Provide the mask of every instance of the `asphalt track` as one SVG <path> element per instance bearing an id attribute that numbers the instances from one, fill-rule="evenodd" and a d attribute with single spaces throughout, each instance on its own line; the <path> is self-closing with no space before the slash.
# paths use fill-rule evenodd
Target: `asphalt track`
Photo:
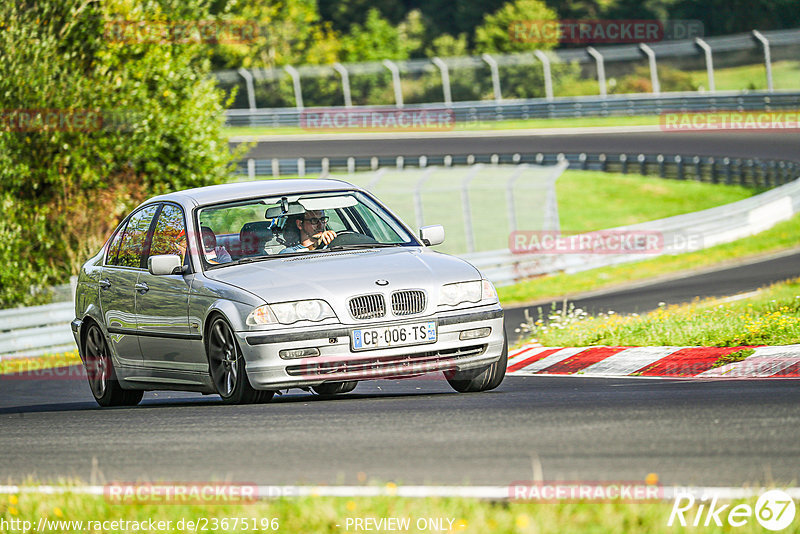
<path id="1" fill-rule="evenodd" d="M 18 482 L 30 476 L 41 482 L 69 476 L 91 483 L 118 480 L 198 481 L 211 479 L 264 484 L 356 484 L 366 480 L 412 484 L 504 484 L 531 479 L 538 459 L 545 480 L 643 480 L 648 473 L 657 473 L 664 484 L 731 485 L 770 483 L 797 485 L 800 480 L 800 389 L 794 380 L 723 380 L 713 381 L 534 377 L 509 377 L 495 392 L 456 395 L 441 378 L 361 383 L 352 394 L 328 401 L 300 392 L 278 397 L 271 404 L 238 407 L 220 405 L 217 397 L 174 393 L 147 393 L 140 407 L 101 410 L 95 406 L 84 378 L 29 381 L 0 379 L 0 480 Z M 800 138 L 794 134 L 773 135 L 759 134 L 701 135 L 641 133 L 549 138 L 544 137 L 489 139 L 301 142 L 258 144 L 253 157 L 269 157 L 532 151 L 635 151 L 796 159 Z M 673 302 L 698 295 L 736 293 L 796 274 L 797 255 L 755 266 L 747 266 L 602 296 L 594 305 L 621 311 L 652 308 L 658 301 Z"/>
<path id="2" fill-rule="evenodd" d="M 596 133 L 580 133 L 565 135 L 570 130 L 565 130 L 558 135 L 548 134 L 529 134 L 509 135 L 510 132 L 480 132 L 472 136 L 459 132 L 459 136 L 431 136 L 408 134 L 398 134 L 392 138 L 360 139 L 332 139 L 327 135 L 316 139 L 269 136 L 268 140 L 259 141 L 246 156 L 251 158 L 334 157 L 384 156 L 457 155 L 487 153 L 516 153 L 557 152 L 572 153 L 591 152 L 700 155 L 751 158 L 800 160 L 800 132 L 675 132 L 647 131 L 632 133 L 623 133 L 614 128 Z"/>

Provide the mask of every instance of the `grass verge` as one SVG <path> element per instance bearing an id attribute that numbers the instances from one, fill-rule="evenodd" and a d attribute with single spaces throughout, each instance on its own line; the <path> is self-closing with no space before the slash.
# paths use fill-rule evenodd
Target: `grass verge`
<path id="1" fill-rule="evenodd" d="M 370 518 L 379 521 L 383 518 L 407 519 L 410 528 L 405 532 L 524 533 L 599 533 L 638 532 L 661 533 L 674 532 L 675 527 L 667 526 L 673 502 L 623 503 L 568 503 L 548 504 L 524 502 L 488 502 L 471 499 L 440 498 L 432 499 L 414 499 L 387 497 L 357 498 L 337 498 L 319 497 L 280 499 L 246 505 L 113 505 L 103 498 L 73 494 L 55 495 L 25 493 L 20 495 L 0 496 L 0 521 L 29 521 L 35 528 L 44 517 L 51 531 L 114 532 L 183 532 L 204 530 L 186 528 L 189 521 L 206 526 L 206 532 L 242 532 L 243 519 L 247 522 L 250 531 L 268 532 L 338 533 L 364 531 L 354 527 L 354 520 Z M 749 533 L 763 531 L 752 516 L 745 526 L 736 528 L 693 527 L 679 528 L 687 532 L 726 532 Z M 154 530 L 134 528 L 133 522 L 164 522 Z M 104 521 L 128 521 L 120 528 L 101 528 Z M 696 507 L 685 514 L 689 525 L 698 511 Z M 81 521 L 80 528 L 63 522 L 59 529 L 56 522 Z M 756 500 L 751 499 L 732 503 L 747 503 L 752 509 Z"/>
<path id="2" fill-rule="evenodd" d="M 77 350 L 71 352 L 55 354 L 26 358 L 15 358 L 0 360 L 0 375 L 14 373 L 23 373 L 34 372 L 38 370 L 55 368 L 75 365 L 81 363 Z"/>
<path id="3" fill-rule="evenodd" d="M 498 294 L 503 305 L 509 306 L 556 298 L 567 298 L 584 292 L 621 286 L 631 281 L 639 281 L 692 269 L 703 268 L 790 249 L 800 246 L 800 214 L 791 219 L 780 223 L 770 229 L 750 237 L 698 251 L 676 255 L 666 255 L 647 260 L 570 274 L 563 273 L 545 276 L 498 288 Z"/>
<path id="4" fill-rule="evenodd" d="M 754 296 L 746 299 L 708 299 L 682 305 L 664 306 L 641 316 L 637 314 L 621 316 L 612 312 L 591 317 L 578 308 L 539 310 L 538 317 L 531 318 L 525 328 L 533 337 L 545 346 L 584 346 L 597 345 L 620 346 L 719 346 L 787 345 L 800 343 L 800 277 L 787 282 L 778 283 L 761 290 Z M 743 358 L 748 354 L 734 354 L 728 356 Z"/>

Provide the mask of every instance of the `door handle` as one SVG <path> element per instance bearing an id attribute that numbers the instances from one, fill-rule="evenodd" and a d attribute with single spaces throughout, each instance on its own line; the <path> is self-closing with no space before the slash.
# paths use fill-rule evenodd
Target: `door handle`
<path id="1" fill-rule="evenodd" d="M 150 290 L 146 283 L 137 283 L 136 285 L 135 283 L 135 288 L 138 292 L 143 293 L 145 293 Z"/>
<path id="2" fill-rule="evenodd" d="M 98 283 L 98 284 L 101 289 L 107 289 L 111 286 L 111 282 L 107 279 L 100 279 Z"/>

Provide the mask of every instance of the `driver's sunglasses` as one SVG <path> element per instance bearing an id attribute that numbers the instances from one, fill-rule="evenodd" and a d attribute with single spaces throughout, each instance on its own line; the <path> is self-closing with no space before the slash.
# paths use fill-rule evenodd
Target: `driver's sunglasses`
<path id="1" fill-rule="evenodd" d="M 310 223 L 315 225 L 320 223 L 325 224 L 328 222 L 329 218 L 328 216 L 321 216 L 323 217 L 315 218 L 317 217 L 311 218 L 304 218 L 303 220 Z"/>

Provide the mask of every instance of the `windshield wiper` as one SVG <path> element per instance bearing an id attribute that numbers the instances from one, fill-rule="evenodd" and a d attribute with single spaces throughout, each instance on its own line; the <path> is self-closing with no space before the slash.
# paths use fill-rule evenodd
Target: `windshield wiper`
<path id="1" fill-rule="evenodd" d="M 357 244 L 338 245 L 324 250 L 334 251 L 349 250 L 365 249 L 376 248 L 383 248 L 401 246 L 403 245 L 400 243 L 359 243 Z"/>

